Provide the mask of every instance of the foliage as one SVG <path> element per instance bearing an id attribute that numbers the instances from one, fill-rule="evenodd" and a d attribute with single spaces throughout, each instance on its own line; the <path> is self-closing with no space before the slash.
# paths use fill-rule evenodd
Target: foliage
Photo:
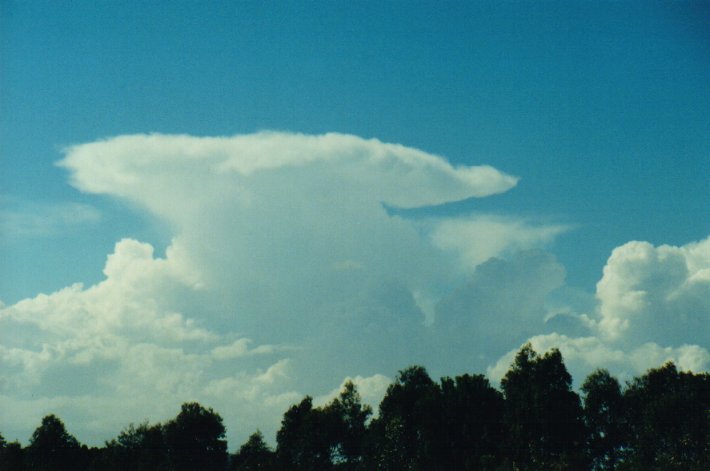
<path id="1" fill-rule="evenodd" d="M 167 469 L 167 450 L 165 442 L 163 426 L 159 424 L 151 425 L 145 422 L 136 427 L 132 424 L 120 433 L 116 439 L 108 442 L 106 447 L 108 459 L 115 469 L 132 469 L 138 471 L 160 470 Z"/>
<path id="2" fill-rule="evenodd" d="M 53 470 L 60 471 L 76 469 L 76 464 L 80 459 L 81 447 L 75 437 L 68 433 L 63 422 L 54 415 L 48 415 L 43 418 L 40 426 L 33 432 L 27 452 L 28 462 L 32 470 Z"/>
<path id="3" fill-rule="evenodd" d="M 482 375 L 466 375 L 453 378 L 445 378 L 441 379 L 442 429 L 442 437 L 445 441 L 440 459 L 444 469 L 470 470 L 479 469 L 494 469 L 501 464 L 504 450 L 502 445 L 505 438 L 503 425 L 504 403 L 502 394 L 491 386 L 488 380 Z"/>
<path id="4" fill-rule="evenodd" d="M 223 470 L 227 463 L 227 443 L 224 438 L 226 431 L 221 417 L 210 408 L 206 408 L 195 402 L 183 404 L 180 412 L 176 418 L 167 423 L 164 427 L 164 436 L 166 448 L 171 466 L 176 471 L 189 471 L 198 469 L 204 471 Z"/>
<path id="5" fill-rule="evenodd" d="M 679 372 L 673 363 L 668 363 L 660 368 L 650 370 L 643 376 L 634 380 L 625 392 L 624 397 L 628 412 L 627 420 L 629 425 L 628 436 L 631 445 L 625 450 L 625 469 L 664 470 L 696 470 L 707 469 L 710 462 L 710 375 Z"/>
<path id="6" fill-rule="evenodd" d="M 439 464 L 437 459 L 442 453 L 439 437 L 442 427 L 441 416 L 439 408 L 440 390 L 438 386 L 430 377 L 422 366 L 412 366 L 400 372 L 395 382 L 390 385 L 380 405 L 377 428 L 381 431 L 380 444 L 375 451 L 379 467 L 390 469 L 396 465 L 401 469 L 436 469 Z"/>
<path id="7" fill-rule="evenodd" d="M 505 398 L 505 422 L 507 429 L 509 452 L 514 463 L 522 470 L 553 469 L 585 469 L 582 450 L 582 446 L 585 441 L 585 432 L 583 420 L 583 413 L 578 395 L 571 389 L 572 379 L 563 363 L 560 351 L 555 349 L 539 357 L 528 343 L 518 353 L 512 366 L 503 379 L 501 385 Z"/>
<path id="8" fill-rule="evenodd" d="M 265 471 L 275 469 L 275 458 L 274 453 L 264 440 L 263 435 L 259 430 L 249 437 L 249 439 L 242 445 L 237 453 L 232 458 L 230 468 L 233 471 Z"/>
<path id="9" fill-rule="evenodd" d="M 352 382 L 347 382 L 338 397 L 324 407 L 313 408 L 311 397 L 307 396 L 298 404 L 293 406 L 285 413 L 281 428 L 277 434 L 277 446 L 276 455 L 278 464 L 283 468 L 304 470 L 355 469 L 362 465 L 365 453 L 367 427 L 366 423 L 371 413 L 370 407 L 363 405 L 356 388 Z"/>
<path id="10" fill-rule="evenodd" d="M 587 453 L 593 469 L 598 470 L 614 470 L 621 458 L 621 452 L 625 445 L 624 430 L 626 424 L 623 418 L 625 409 L 621 387 L 617 379 L 611 376 L 607 370 L 597 370 L 588 376 L 581 388 L 584 398 L 584 415 L 587 428 Z"/>
<path id="11" fill-rule="evenodd" d="M 484 376 L 465 374 L 435 382 L 422 365 L 402 369 L 380 403 L 378 416 L 371 420 L 372 408 L 364 405 L 355 385 L 347 381 L 339 395 L 326 405 L 315 407 L 309 395 L 286 411 L 276 437 L 276 450 L 271 449 L 260 431 L 253 433 L 234 455 L 228 456 L 224 422 L 218 413 L 195 402 L 185 403 L 176 417 L 162 424 L 131 424 L 101 448 L 88 448 L 67 432 L 63 422 L 54 415 L 45 416 L 24 449 L 18 441 L 9 442 L 0 434 L 0 471 L 53 470 L 92 471 L 136 470 L 167 471 L 198 470 L 219 471 L 342 470 L 479 470 L 483 471 L 544 470 L 614 470 L 625 471 L 682 470 L 697 471 L 710 469 L 710 375 L 678 371 L 672 362 L 650 371 L 623 386 L 606 370 L 597 370 L 588 376 L 580 388 L 583 402 L 572 388 L 572 381 L 558 349 L 539 355 L 527 344 L 519 352 L 497 391 Z"/>

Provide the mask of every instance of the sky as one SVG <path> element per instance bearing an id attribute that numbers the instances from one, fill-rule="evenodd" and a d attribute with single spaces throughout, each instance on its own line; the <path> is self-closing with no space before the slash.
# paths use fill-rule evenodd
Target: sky
<path id="1" fill-rule="evenodd" d="M 433 377 L 482 372 L 497 385 L 520 346 L 529 341 L 539 352 L 559 347 L 577 384 L 599 366 L 626 380 L 670 360 L 686 371 L 710 370 L 710 37 L 709 2 L 257 2 L 1 1 L 0 12 L 0 434 L 25 443 L 45 414 L 56 413 L 81 442 L 100 446 L 130 424 L 174 418 L 183 402 L 196 400 L 222 414 L 234 450 L 258 427 L 272 443 L 284 410 L 307 394 L 323 404 L 349 379 L 356 383 L 364 400 L 376 406 L 399 369 L 423 364 Z"/>

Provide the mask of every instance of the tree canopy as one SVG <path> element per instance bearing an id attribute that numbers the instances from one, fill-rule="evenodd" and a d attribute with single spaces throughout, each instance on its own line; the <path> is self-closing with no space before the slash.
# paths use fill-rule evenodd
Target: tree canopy
<path id="1" fill-rule="evenodd" d="M 347 381 L 338 396 L 320 407 L 308 395 L 285 411 L 273 449 L 259 430 L 254 433 L 231 455 L 227 452 L 226 428 L 219 413 L 196 402 L 185 402 L 175 418 L 164 423 L 130 425 L 103 446 L 90 448 L 79 443 L 56 415 L 46 415 L 31 436 L 27 447 L 0 434 L 0 470 L 14 471 L 47 470 L 97 471 L 101 470 L 172 471 L 195 470 L 219 471 L 336 470 L 478 470 L 485 471 L 542 470 L 697 471 L 710 469 L 710 374 L 679 371 L 672 362 L 651 370 L 623 385 L 605 369 L 596 370 L 584 380 L 578 394 L 572 387 L 572 380 L 558 349 L 540 355 L 528 344 L 521 348 L 497 390 L 484 375 L 465 374 L 433 380 L 423 365 L 402 369 L 387 390 L 374 419 L 372 409 L 362 401 L 355 384 Z"/>
<path id="2" fill-rule="evenodd" d="M 550 469 L 584 469 L 585 465 L 582 445 L 585 440 L 583 413 L 579 397 L 571 388 L 572 379 L 565 366 L 560 351 L 555 349 L 539 357 L 528 343 L 519 351 L 511 368 L 502 380 L 501 385 L 505 399 L 505 409 L 504 422 L 507 430 L 508 446 L 512 460 L 520 470 Z"/>

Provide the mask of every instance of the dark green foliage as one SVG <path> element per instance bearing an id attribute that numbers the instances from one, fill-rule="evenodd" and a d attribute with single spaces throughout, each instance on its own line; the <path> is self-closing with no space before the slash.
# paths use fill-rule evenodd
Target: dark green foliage
<path id="1" fill-rule="evenodd" d="M 585 442 L 585 432 L 582 409 L 578 395 L 571 388 L 572 380 L 563 362 L 559 350 L 555 349 L 539 357 L 528 343 L 518 353 L 512 366 L 503 379 L 501 384 L 505 398 L 505 419 L 508 437 L 508 453 L 518 468 L 525 470 L 585 469 L 583 446 Z"/>
<path id="2" fill-rule="evenodd" d="M 63 471 L 80 469 L 77 465 L 82 462 L 82 449 L 77 439 L 68 433 L 63 422 L 53 414 L 43 417 L 41 425 L 33 432 L 27 452 L 27 463 L 32 470 Z"/>
<path id="3" fill-rule="evenodd" d="M 0 470 L 13 469 L 21 469 L 21 458 L 18 463 L 12 462 L 17 460 L 13 460 L 12 452 L 13 444 L 8 444 L 3 435 L 0 433 Z M 17 445 L 21 454 L 22 450 L 18 443 Z"/>
<path id="4" fill-rule="evenodd" d="M 132 469 L 138 471 L 163 470 L 168 468 L 168 457 L 163 428 L 160 424 L 150 425 L 146 422 L 136 427 L 132 424 L 119 434 L 117 438 L 106 444 L 106 454 L 110 459 L 106 460 L 113 466 L 109 469 Z"/>
<path id="5" fill-rule="evenodd" d="M 678 372 L 674 364 L 668 363 L 662 367 L 651 370 L 643 376 L 631 382 L 624 395 L 628 413 L 627 417 L 629 446 L 625 452 L 623 469 L 642 470 L 705 470 L 710 468 L 710 375 Z"/>
<path id="6" fill-rule="evenodd" d="M 339 396 L 330 403 L 320 408 L 312 408 L 312 398 L 307 396 L 298 404 L 293 406 L 285 413 L 281 428 L 277 434 L 277 463 L 283 469 L 305 470 L 356 469 L 363 465 L 365 452 L 367 428 L 366 422 L 371 413 L 370 407 L 362 405 L 360 397 L 353 383 L 347 382 Z"/>
<path id="7" fill-rule="evenodd" d="M 219 415 L 210 408 L 204 408 L 200 404 L 194 402 L 183 404 L 180 412 L 176 418 L 167 423 L 164 427 L 164 438 L 170 464 L 175 471 L 189 471 L 198 469 L 203 471 L 222 470 L 226 467 L 228 457 L 225 436 L 226 430 Z"/>
<path id="8" fill-rule="evenodd" d="M 614 470 L 619 461 L 621 456 L 621 451 L 625 444 L 625 422 L 624 417 L 625 409 L 620 383 L 605 370 L 597 370 L 588 376 L 581 388 L 584 398 L 584 416 L 587 429 L 587 453 L 593 470 Z"/>
<path id="9" fill-rule="evenodd" d="M 378 417 L 369 422 L 372 410 L 363 404 L 354 384 L 347 382 L 337 398 L 322 407 L 314 407 L 310 396 L 286 410 L 277 437 L 277 449 L 271 450 L 260 431 L 253 434 L 229 460 L 222 417 L 197 403 L 184 403 L 178 416 L 164 424 L 129 426 L 102 448 L 86 448 L 67 432 L 62 421 L 53 415 L 44 417 L 25 448 L 0 436 L 0 471 L 61 470 L 84 471 L 204 471 L 255 471 L 402 470 L 423 471 L 454 470 L 506 471 L 591 470 L 648 471 L 704 471 L 710 468 L 710 375 L 681 372 L 671 363 L 651 370 L 622 387 L 606 370 L 598 370 L 587 377 L 581 388 L 585 407 L 571 387 L 572 381 L 558 349 L 539 356 L 530 345 L 522 347 L 502 382 L 502 393 L 492 387 L 484 376 L 467 374 L 434 382 L 422 366 L 413 366 L 401 371 L 381 402 Z"/>
<path id="10" fill-rule="evenodd" d="M 233 471 L 267 471 L 275 469 L 275 454 L 266 443 L 261 432 L 257 431 L 249 437 L 246 443 L 242 445 L 237 453 L 232 458 L 230 468 Z"/>
<path id="11" fill-rule="evenodd" d="M 503 460 L 503 444 L 505 437 L 503 426 L 504 402 L 502 394 L 493 388 L 483 375 L 464 375 L 454 378 L 442 378 L 441 383 L 441 401 L 443 451 L 440 457 L 442 465 L 445 469 L 470 470 L 496 469 Z"/>
<path id="12" fill-rule="evenodd" d="M 330 416 L 334 427 L 335 449 L 332 458 L 339 469 L 355 469 L 363 463 L 366 443 L 367 421 L 372 413 L 371 407 L 362 404 L 360 396 L 354 384 L 348 380 L 344 386 L 339 396 L 324 408 L 325 413 Z"/>
<path id="13" fill-rule="evenodd" d="M 389 386 L 385 396 L 380 405 L 379 417 L 374 424 L 374 432 L 378 435 L 375 439 L 374 461 L 379 469 L 400 469 L 404 470 L 427 469 L 439 469 L 444 450 L 441 438 L 443 424 L 440 406 L 440 388 L 429 376 L 426 370 L 420 366 L 413 366 L 399 372 L 396 382 Z"/>
<path id="14" fill-rule="evenodd" d="M 100 455 L 94 460 L 94 468 L 109 470 L 164 471 L 177 471 L 198 469 L 203 470 L 225 470 L 227 463 L 227 443 L 224 439 L 225 429 L 220 416 L 212 410 L 193 402 L 183 404 L 177 417 L 165 424 L 157 424 L 151 425 L 146 422 L 137 426 L 131 425 L 121 432 L 117 438 L 108 442 Z"/>
<path id="15" fill-rule="evenodd" d="M 16 441 L 8 443 L 3 438 L 0 450 L 0 470 L 15 471 L 20 471 L 26 469 L 25 462 L 25 452 L 20 443 Z"/>
<path id="16" fill-rule="evenodd" d="M 312 406 L 312 398 L 307 396 L 298 404 L 291 407 L 284 415 L 281 428 L 277 434 L 277 462 L 283 469 L 304 470 L 324 470 L 331 469 L 333 464 L 333 456 L 336 450 L 337 441 L 335 435 L 335 417 L 327 411 Z"/>

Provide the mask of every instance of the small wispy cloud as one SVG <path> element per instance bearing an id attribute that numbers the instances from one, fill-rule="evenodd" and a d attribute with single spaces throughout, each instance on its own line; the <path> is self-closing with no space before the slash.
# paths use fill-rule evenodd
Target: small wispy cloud
<path id="1" fill-rule="evenodd" d="M 563 224 L 542 224 L 518 218 L 487 214 L 476 214 L 468 216 L 434 221 L 430 236 L 433 245 L 443 250 L 458 253 L 463 263 L 469 268 L 473 268 L 491 258 L 512 252 L 542 247 L 550 243 L 558 236 L 572 229 L 572 226 Z"/>
<path id="2" fill-rule="evenodd" d="M 0 235 L 4 238 L 33 238 L 50 236 L 63 233 L 81 225 L 94 224 L 100 221 L 101 213 L 95 207 L 80 203 L 33 203 L 9 201 L 4 198 L 0 214 Z"/>

